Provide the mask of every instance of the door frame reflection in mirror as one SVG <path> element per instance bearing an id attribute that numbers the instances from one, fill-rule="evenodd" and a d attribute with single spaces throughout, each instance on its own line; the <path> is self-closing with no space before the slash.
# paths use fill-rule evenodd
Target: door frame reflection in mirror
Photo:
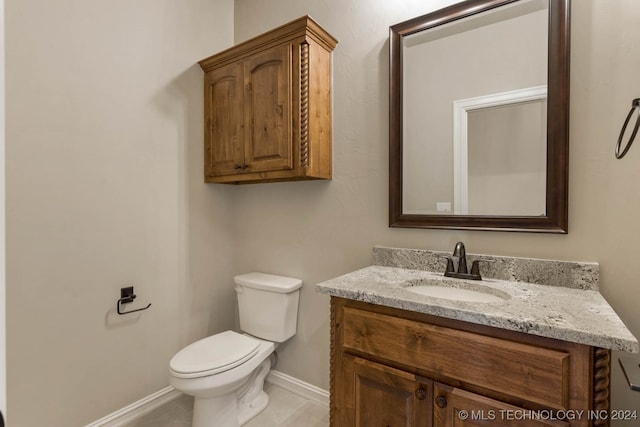
<path id="1" fill-rule="evenodd" d="M 389 227 L 416 228 L 469 229 L 499 231 L 517 231 L 555 233 L 568 233 L 568 165 L 569 143 L 569 72 L 570 50 L 570 0 L 549 0 L 548 57 L 547 86 L 548 90 L 547 109 L 547 145 L 546 214 L 537 216 L 459 215 L 408 214 L 403 212 L 402 192 L 403 188 L 403 118 L 402 49 L 404 37 L 522 0 L 469 0 L 417 17 L 390 27 L 390 108 Z"/>
<path id="2" fill-rule="evenodd" d="M 520 89 L 471 98 L 457 100 L 453 101 L 453 179 L 454 213 L 458 215 L 468 215 L 469 211 L 468 200 L 468 184 L 469 180 L 468 157 L 468 114 L 473 111 L 538 101 L 547 101 L 547 86 L 540 86 Z M 531 212 L 530 214 L 536 216 L 545 212 Z"/>

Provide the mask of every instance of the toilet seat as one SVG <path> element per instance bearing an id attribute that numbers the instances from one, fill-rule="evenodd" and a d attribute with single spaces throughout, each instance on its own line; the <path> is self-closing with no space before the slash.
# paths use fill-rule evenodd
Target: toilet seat
<path id="1" fill-rule="evenodd" d="M 244 363 L 258 353 L 260 341 L 254 338 L 231 331 L 227 331 L 202 339 L 191 344 L 180 351 L 170 360 L 170 369 L 173 375 L 179 378 L 194 378 L 212 375 L 227 371 Z"/>

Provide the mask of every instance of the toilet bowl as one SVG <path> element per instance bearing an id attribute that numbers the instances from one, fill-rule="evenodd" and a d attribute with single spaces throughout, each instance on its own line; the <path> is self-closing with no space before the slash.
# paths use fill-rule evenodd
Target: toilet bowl
<path id="1" fill-rule="evenodd" d="M 234 277 L 238 298 L 240 327 L 245 333 L 226 331 L 197 341 L 179 351 L 169 362 L 170 384 L 179 391 L 194 397 L 193 427 L 239 427 L 261 412 L 268 404 L 268 397 L 263 390 L 264 379 L 272 367 L 272 359 L 276 345 L 294 335 L 296 330 L 299 292 L 302 282 L 298 279 L 261 273 L 250 273 Z"/>

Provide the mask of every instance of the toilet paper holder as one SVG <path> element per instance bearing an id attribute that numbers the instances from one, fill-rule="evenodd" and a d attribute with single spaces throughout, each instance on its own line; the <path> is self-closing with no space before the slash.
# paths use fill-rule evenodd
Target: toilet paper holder
<path id="1" fill-rule="evenodd" d="M 128 314 L 141 311 L 146 310 L 151 307 L 151 302 L 145 307 L 128 311 L 121 311 L 121 304 L 125 304 L 133 302 L 137 296 L 135 295 L 133 290 L 133 286 L 127 287 L 121 288 L 121 296 L 119 300 L 118 298 L 117 305 L 117 313 L 120 315 Z"/>

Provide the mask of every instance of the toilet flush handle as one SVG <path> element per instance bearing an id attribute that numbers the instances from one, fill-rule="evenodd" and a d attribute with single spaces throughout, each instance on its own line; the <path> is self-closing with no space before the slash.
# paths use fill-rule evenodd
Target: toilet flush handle
<path id="1" fill-rule="evenodd" d="M 235 291 L 239 294 L 243 293 L 244 290 L 242 286 L 238 285 L 235 286 Z"/>

